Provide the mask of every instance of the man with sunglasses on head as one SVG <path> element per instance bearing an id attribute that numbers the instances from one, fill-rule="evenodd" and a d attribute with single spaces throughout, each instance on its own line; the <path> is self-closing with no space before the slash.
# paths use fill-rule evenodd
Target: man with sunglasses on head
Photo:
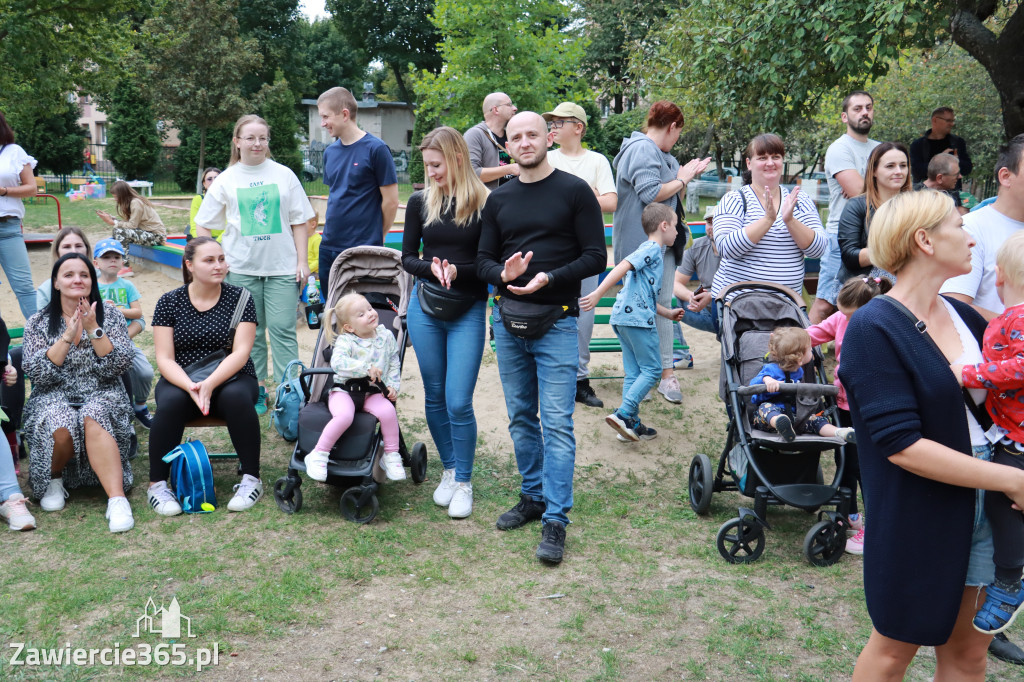
<path id="1" fill-rule="evenodd" d="M 484 120 L 466 131 L 463 135 L 470 152 L 470 163 L 481 180 L 491 191 L 519 174 L 519 167 L 511 158 L 506 148 L 506 124 L 517 113 L 517 109 L 508 95 L 499 91 L 486 96 L 483 102 L 483 110 Z"/>
<path id="2" fill-rule="evenodd" d="M 584 180 L 594 192 L 603 213 L 613 213 L 617 205 L 617 193 L 610 163 L 605 156 L 597 152 L 583 149 L 582 139 L 586 131 L 588 117 L 582 106 L 569 102 L 563 102 L 553 110 L 542 115 L 548 126 L 548 144 L 557 143 L 559 148 L 548 152 L 547 158 L 551 166 Z M 580 312 L 578 320 L 578 336 L 579 358 L 575 401 L 591 407 L 603 408 L 603 403 L 589 384 L 589 345 L 593 330 L 595 314 L 593 310 Z M 584 279 L 581 283 L 581 296 L 587 295 L 597 288 L 599 281 L 599 274 Z"/>
<path id="3" fill-rule="evenodd" d="M 913 142 L 910 147 L 910 163 L 913 183 L 923 183 L 928 177 L 928 165 L 932 158 L 941 153 L 951 154 L 959 159 L 959 171 L 962 176 L 969 176 L 974 166 L 967 152 L 965 140 L 951 133 L 956 123 L 954 110 L 948 107 L 939 107 L 931 113 L 931 128 L 925 131 L 924 135 Z M 954 189 L 960 191 L 962 184 L 959 178 Z"/>

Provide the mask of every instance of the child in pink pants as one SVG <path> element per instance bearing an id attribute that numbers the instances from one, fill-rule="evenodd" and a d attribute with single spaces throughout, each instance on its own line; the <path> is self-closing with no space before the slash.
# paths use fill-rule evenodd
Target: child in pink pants
<path id="1" fill-rule="evenodd" d="M 339 386 L 351 379 L 367 379 L 375 384 L 382 382 L 387 391 L 386 396 L 380 392 L 366 394 L 363 410 L 375 416 L 381 424 L 385 453 L 379 464 L 389 480 L 404 480 L 406 476 L 399 450 L 399 428 L 394 402 L 397 398 L 401 376 L 398 345 L 395 336 L 380 323 L 377 312 L 361 294 L 347 294 L 325 315 L 324 328 L 328 341 L 333 335 L 334 323 L 339 324 L 341 331 L 334 342 L 331 360 L 336 385 L 329 394 L 328 404 L 332 418 L 325 428 L 314 450 L 305 457 L 306 472 L 313 480 L 326 481 L 329 451 L 354 420 L 355 406 L 350 394 Z"/>

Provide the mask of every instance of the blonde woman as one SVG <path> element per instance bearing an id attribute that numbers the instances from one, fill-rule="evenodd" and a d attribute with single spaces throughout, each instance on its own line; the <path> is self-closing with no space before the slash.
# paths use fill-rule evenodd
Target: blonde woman
<path id="1" fill-rule="evenodd" d="M 104 211 L 96 211 L 97 215 L 106 223 L 114 228 L 112 237 L 121 241 L 126 255 L 129 251 L 129 244 L 134 243 L 146 246 L 163 244 L 166 239 L 166 229 L 151 202 L 140 195 L 124 181 L 118 180 L 111 186 L 111 193 L 115 200 L 120 219 L 116 219 Z M 127 268 L 127 256 L 125 262 Z"/>
<path id="2" fill-rule="evenodd" d="M 467 145 L 459 132 L 449 127 L 439 127 L 426 135 L 420 145 L 427 177 L 427 189 L 412 195 L 408 201 L 402 251 L 404 268 L 417 279 L 407 323 L 424 384 L 426 420 L 445 470 L 433 497 L 436 504 L 446 507 L 451 518 L 465 518 L 472 512 L 472 489 L 471 480 L 477 436 L 477 428 L 472 400 L 483 351 L 487 284 L 477 277 L 475 264 L 481 228 L 481 212 L 489 192 L 471 167 Z M 433 312 L 427 312 L 418 300 L 430 293 L 435 306 L 425 305 Z"/>
<path id="3" fill-rule="evenodd" d="M 299 180 L 290 169 L 270 159 L 270 130 L 266 121 L 255 115 L 245 115 L 235 123 L 229 167 L 211 183 L 195 218 L 197 236 L 210 236 L 219 229 L 224 231 L 220 238 L 230 268 L 226 282 L 249 290 L 255 304 L 258 323 L 252 357 L 259 383 L 256 409 L 259 416 L 267 412 L 267 391 L 265 385 L 268 367 L 267 336 L 269 331 L 274 377 L 281 378 L 289 361 L 298 358 L 295 316 L 298 292 L 309 276 L 307 258 L 308 234 L 306 225 L 314 212 Z"/>

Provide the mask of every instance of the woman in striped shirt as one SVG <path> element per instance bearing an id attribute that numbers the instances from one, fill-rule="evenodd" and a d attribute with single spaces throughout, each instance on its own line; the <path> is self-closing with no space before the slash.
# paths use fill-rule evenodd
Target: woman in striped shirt
<path id="1" fill-rule="evenodd" d="M 804 257 L 821 257 L 827 244 L 822 223 L 813 199 L 795 189 L 791 192 L 780 186 L 783 171 L 784 143 L 776 134 L 761 134 L 752 139 L 747 148 L 746 159 L 748 170 L 744 175 L 746 183 L 739 191 L 731 191 L 722 198 L 715 220 L 714 240 L 722 259 L 713 282 L 712 294 L 717 298 L 724 289 L 737 282 L 753 280 L 770 282 L 788 287 L 800 294 L 804 276 Z"/>

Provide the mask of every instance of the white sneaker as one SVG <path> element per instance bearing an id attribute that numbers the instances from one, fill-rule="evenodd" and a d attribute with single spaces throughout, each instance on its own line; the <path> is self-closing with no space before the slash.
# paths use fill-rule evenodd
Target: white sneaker
<path id="1" fill-rule="evenodd" d="M 448 513 L 451 518 L 457 519 L 466 518 L 472 513 L 473 503 L 472 483 L 468 482 L 460 482 L 455 484 L 455 490 L 448 508 Z"/>
<path id="2" fill-rule="evenodd" d="M 178 501 L 174 493 L 169 488 L 166 481 L 160 481 L 149 487 L 147 493 L 147 498 L 149 503 L 157 514 L 164 516 L 175 516 L 181 514 L 183 510 Z"/>
<path id="3" fill-rule="evenodd" d="M 388 479 L 394 481 L 406 480 L 406 473 L 402 461 L 401 455 L 397 452 L 390 452 L 383 455 L 380 461 L 380 466 L 384 471 Z"/>
<path id="4" fill-rule="evenodd" d="M 666 379 L 661 380 L 657 388 L 658 392 L 661 393 L 666 400 L 672 403 L 681 403 L 683 398 L 677 378 L 673 375 Z"/>
<path id="5" fill-rule="evenodd" d="M 228 511 L 244 511 L 250 509 L 263 496 L 263 488 L 261 480 L 247 474 L 243 476 L 241 483 L 234 486 L 235 494 L 229 502 L 228 507 Z"/>
<path id="6" fill-rule="evenodd" d="M 62 478 L 51 479 L 46 492 L 40 500 L 40 507 L 46 511 L 57 511 L 63 509 L 65 505 L 65 501 L 69 495 L 63 485 Z"/>
<path id="7" fill-rule="evenodd" d="M 455 469 L 445 469 L 442 474 L 441 480 L 433 494 L 433 500 L 436 505 L 444 507 L 448 507 L 451 502 L 454 493 L 456 489 L 456 484 L 454 479 L 455 473 Z"/>
<path id="8" fill-rule="evenodd" d="M 36 527 L 34 517 L 28 511 L 26 505 L 27 499 L 20 493 L 14 493 L 2 504 L 0 504 L 0 517 L 8 522 L 10 530 L 17 531 L 27 531 L 32 530 Z"/>
<path id="9" fill-rule="evenodd" d="M 127 498 L 123 497 L 113 497 L 108 500 L 108 506 L 105 515 L 109 522 L 109 528 L 111 533 L 116 533 L 128 531 L 134 527 L 134 520 L 131 508 Z"/>
<path id="10" fill-rule="evenodd" d="M 327 480 L 327 469 L 329 457 L 329 452 L 314 450 L 306 455 L 304 460 L 308 477 L 313 480 L 323 482 Z"/>

